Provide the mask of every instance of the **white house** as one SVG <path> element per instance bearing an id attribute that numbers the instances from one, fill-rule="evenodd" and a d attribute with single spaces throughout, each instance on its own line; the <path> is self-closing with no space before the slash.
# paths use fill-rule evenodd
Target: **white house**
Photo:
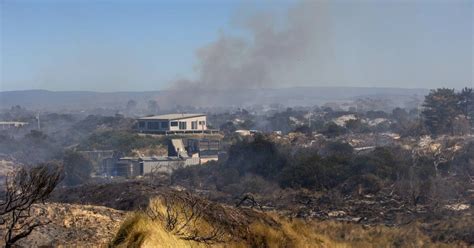
<path id="1" fill-rule="evenodd" d="M 205 114 L 167 114 L 165 115 L 161 115 L 145 117 L 138 119 L 138 131 L 145 133 L 161 133 L 165 134 L 172 133 L 198 133 L 207 132 L 207 119 Z"/>
<path id="2" fill-rule="evenodd" d="M 6 129 L 19 128 L 28 125 L 28 122 L 24 122 L 10 121 L 0 121 L 0 129 Z"/>

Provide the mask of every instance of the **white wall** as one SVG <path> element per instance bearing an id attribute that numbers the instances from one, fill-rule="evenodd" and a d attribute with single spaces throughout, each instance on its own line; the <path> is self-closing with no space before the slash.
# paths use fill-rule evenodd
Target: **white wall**
<path id="1" fill-rule="evenodd" d="M 165 120 L 139 120 L 139 122 L 145 122 L 145 127 L 141 128 L 140 126 L 138 130 L 145 131 L 192 131 L 207 130 L 207 120 L 206 116 L 200 116 L 198 117 L 194 117 L 182 119 L 170 120 L 168 123 L 168 128 L 162 128 L 161 126 L 161 122 L 167 121 Z M 151 122 L 160 122 L 159 128 L 157 129 L 149 129 L 148 127 L 148 123 Z M 180 122 L 186 122 L 186 129 L 179 129 L 179 121 Z M 197 122 L 197 127 L 196 129 L 192 129 L 192 124 L 193 120 Z M 173 122 L 177 122 L 178 124 L 177 126 L 172 126 L 171 123 Z"/>
<path id="2" fill-rule="evenodd" d="M 171 126 L 171 122 L 175 122 L 173 121 L 180 122 L 186 122 L 186 129 L 184 129 L 190 131 L 197 130 L 195 131 L 202 130 L 206 130 L 207 128 L 207 120 L 206 116 L 198 116 L 200 117 L 185 118 L 187 119 L 171 120 L 170 123 L 170 131 L 179 131 L 179 124 L 178 125 L 178 126 Z M 197 121 L 197 129 L 192 129 L 192 123 L 193 121 Z M 204 124 L 199 124 L 199 122 L 204 122 Z"/>

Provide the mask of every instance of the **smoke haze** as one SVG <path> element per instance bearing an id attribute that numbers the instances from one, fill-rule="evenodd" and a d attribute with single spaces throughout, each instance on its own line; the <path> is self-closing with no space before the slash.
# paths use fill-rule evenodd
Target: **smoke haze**
<path id="1" fill-rule="evenodd" d="M 472 57 L 464 51 L 472 50 L 472 35 L 468 35 L 472 29 L 472 4 L 466 1 L 452 1 L 461 6 L 456 6 L 444 1 L 415 1 L 411 2 L 393 1 L 378 2 L 374 1 L 355 2 L 351 1 L 304 1 L 293 5 L 283 16 L 263 11 L 249 15 L 239 13 L 237 29 L 243 30 L 244 35 L 220 34 L 218 39 L 197 51 L 198 62 L 196 68 L 198 76 L 196 80 L 180 80 L 173 82 L 172 89 L 200 89 L 215 90 L 241 88 L 254 88 L 285 87 L 299 85 L 328 86 L 334 85 L 355 86 L 395 87 L 402 85 L 409 87 L 416 87 L 437 85 L 447 87 L 461 87 L 472 83 Z M 443 22 L 456 22 L 465 33 L 448 38 L 444 35 L 452 33 Z M 448 11 L 453 11 L 459 15 L 453 19 L 442 18 L 445 7 L 453 7 Z M 457 68 L 450 68 L 448 60 L 456 64 Z M 467 11 L 458 7 L 466 7 Z"/>
<path id="2" fill-rule="evenodd" d="M 291 8 L 283 18 L 265 12 L 249 15 L 242 14 L 237 22 L 240 28 L 245 30 L 250 37 L 246 39 L 226 34 L 221 32 L 218 39 L 197 51 L 198 64 L 197 65 L 198 79 L 194 81 L 186 80 L 180 80 L 174 83 L 174 87 L 192 87 L 205 89 L 259 88 L 277 86 L 278 78 L 297 65 L 308 62 L 309 57 L 323 48 L 327 48 L 329 37 L 328 31 L 327 5 L 319 2 L 305 2 Z"/>
<path id="3" fill-rule="evenodd" d="M 384 87 L 419 88 L 451 87 L 459 88 L 473 84 L 473 2 L 469 0 L 397 1 L 335 1 L 303 1 L 290 3 L 285 1 L 237 2 L 230 1 L 222 4 L 210 2 L 196 4 L 192 1 L 169 4 L 126 1 L 112 5 L 96 1 L 47 2 L 43 3 L 6 1 L 2 5 L 3 13 L 1 25 L 2 31 L 0 90 L 37 89 L 57 90 L 132 91 L 174 89 L 185 90 L 225 90 L 305 86 Z"/>

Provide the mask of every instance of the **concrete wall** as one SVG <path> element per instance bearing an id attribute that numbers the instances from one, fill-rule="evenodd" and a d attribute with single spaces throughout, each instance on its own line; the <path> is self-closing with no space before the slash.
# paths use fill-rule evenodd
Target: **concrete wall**
<path id="1" fill-rule="evenodd" d="M 184 166 L 184 162 L 182 161 L 172 161 L 166 160 L 164 161 L 142 161 L 143 169 L 143 173 L 144 175 L 150 173 L 165 173 L 170 174 L 175 170 Z"/>
<path id="2" fill-rule="evenodd" d="M 137 177 L 142 175 L 142 168 L 138 160 L 130 160 L 126 159 L 128 160 L 120 160 L 115 163 L 115 168 L 113 169 L 112 176 L 117 176 L 131 178 Z"/>
<path id="3" fill-rule="evenodd" d="M 179 128 L 179 122 L 185 122 L 186 124 L 186 130 L 192 131 L 193 130 L 206 130 L 207 128 L 207 120 L 206 116 L 198 116 L 200 117 L 185 118 L 187 119 L 171 120 L 170 123 L 170 131 L 176 131 L 183 130 Z M 192 122 L 196 122 L 197 126 L 196 125 L 196 129 L 192 129 Z M 178 125 L 176 126 L 172 126 L 171 123 L 172 122 L 178 122 Z"/>

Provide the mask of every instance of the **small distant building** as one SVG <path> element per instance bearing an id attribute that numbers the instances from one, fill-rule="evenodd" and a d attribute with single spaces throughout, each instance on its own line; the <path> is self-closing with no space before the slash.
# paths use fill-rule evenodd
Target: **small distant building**
<path id="1" fill-rule="evenodd" d="M 0 130 L 4 130 L 8 129 L 19 128 L 25 126 L 29 124 L 28 122 L 24 122 L 10 121 L 0 121 Z"/>
<path id="2" fill-rule="evenodd" d="M 235 131 L 233 131 L 237 134 L 241 136 L 246 136 L 255 135 L 261 133 L 261 131 L 257 130 L 248 130 L 240 129 Z M 279 132 L 280 132 L 281 135 L 281 131 L 276 131 Z"/>
<path id="3" fill-rule="evenodd" d="M 211 130 L 207 128 L 207 118 L 205 114 L 168 114 L 164 115 L 159 115 L 155 116 L 143 117 L 138 119 L 138 131 L 144 133 L 172 134 L 179 133 L 210 133 L 217 132 L 217 130 Z"/>
<path id="4" fill-rule="evenodd" d="M 250 136 L 251 134 L 250 130 L 236 130 L 235 133 L 241 136 Z"/>

